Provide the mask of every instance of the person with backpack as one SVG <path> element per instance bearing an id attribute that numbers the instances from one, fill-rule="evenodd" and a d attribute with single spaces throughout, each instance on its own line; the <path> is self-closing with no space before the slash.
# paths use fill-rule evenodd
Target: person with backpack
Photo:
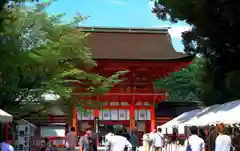
<path id="1" fill-rule="evenodd" d="M 186 151 L 205 151 L 205 144 L 204 140 L 200 137 L 198 135 L 198 128 L 196 126 L 192 126 L 191 128 L 190 126 L 190 131 L 191 135 L 186 139 L 184 144 L 185 150 Z"/>
<path id="2" fill-rule="evenodd" d="M 80 151 L 97 151 L 96 140 L 97 139 L 94 139 L 92 135 L 92 131 L 91 130 L 87 130 L 84 136 L 81 137 L 79 141 L 80 149 Z"/>

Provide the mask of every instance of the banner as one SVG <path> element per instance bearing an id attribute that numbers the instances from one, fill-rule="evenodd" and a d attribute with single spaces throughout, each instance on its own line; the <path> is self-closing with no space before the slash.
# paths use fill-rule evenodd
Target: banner
<path id="1" fill-rule="evenodd" d="M 30 136 L 30 126 L 28 125 L 18 125 L 17 128 L 17 134 L 18 132 L 17 137 L 18 137 L 17 142 L 16 151 L 27 151 L 31 150 L 29 148 L 30 144 L 29 146 L 30 141 L 29 143 L 30 138 L 29 140 Z"/>

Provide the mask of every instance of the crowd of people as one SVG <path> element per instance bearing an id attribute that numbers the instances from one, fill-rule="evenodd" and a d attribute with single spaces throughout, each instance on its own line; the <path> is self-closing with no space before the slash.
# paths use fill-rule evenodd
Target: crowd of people
<path id="1" fill-rule="evenodd" d="M 184 151 L 240 151 L 239 145 L 240 139 L 240 133 L 239 129 L 235 129 L 234 131 L 228 127 L 223 126 L 219 127 L 210 127 L 207 132 L 195 126 L 189 127 L 189 132 L 186 136 L 184 143 Z M 138 138 L 135 130 L 131 130 L 129 133 L 126 129 L 119 128 L 109 131 L 105 136 L 105 144 L 104 142 L 105 151 L 136 151 L 138 146 L 139 146 L 138 142 Z M 66 151 L 75 151 L 75 147 L 77 146 L 77 142 L 80 147 L 80 151 L 98 151 L 97 144 L 97 137 L 93 134 L 91 130 L 87 130 L 83 136 L 78 139 L 75 134 L 75 128 L 73 127 L 70 132 L 66 136 Z M 170 143 L 178 140 L 178 136 L 172 136 L 170 141 L 168 141 L 170 137 L 162 133 L 162 128 L 157 128 L 159 129 L 153 131 L 149 133 L 144 133 L 142 140 L 143 142 L 142 151 L 167 151 L 165 147 L 166 147 L 166 143 Z M 52 151 L 50 146 L 48 146 L 48 139 L 46 145 L 43 151 Z"/>
<path id="2" fill-rule="evenodd" d="M 231 135 L 231 131 L 232 132 L 229 127 L 222 125 L 217 125 L 219 126 L 215 126 L 204 128 L 200 128 L 195 126 L 189 127 L 189 133 L 186 134 L 186 137 L 184 142 L 183 151 L 240 151 L 236 144 L 239 144 L 240 139 L 235 136 Z M 238 142 L 238 143 L 234 143 L 234 142 Z M 178 140 L 177 138 L 176 141 Z"/>
<path id="3" fill-rule="evenodd" d="M 127 131 L 126 128 L 116 128 L 114 129 L 110 129 L 104 137 L 105 141 L 104 145 L 105 149 L 103 150 L 108 151 L 137 151 L 137 147 L 139 146 L 138 141 L 138 137 L 136 131 L 136 129 L 132 129 L 131 131 Z M 156 130 L 158 131 L 154 130 L 150 133 L 145 133 L 143 136 L 143 145 L 146 150 L 144 151 L 162 151 L 162 149 L 164 145 L 164 136 L 161 132 L 161 127 Z M 80 137 L 78 144 L 80 148 L 80 151 L 97 151 L 97 137 L 93 134 L 91 130 L 87 130 L 84 136 Z M 67 151 L 73 151 L 77 145 L 76 143 L 75 128 L 71 128 L 71 132 L 69 132 L 66 136 L 66 145 Z M 49 149 L 47 150 L 47 146 L 44 151 L 50 151 Z"/>
<path id="4" fill-rule="evenodd" d="M 233 128 L 228 126 L 224 126 L 222 123 L 221 125 L 215 126 L 210 127 L 209 129 L 205 129 L 194 126 L 189 127 L 188 132 L 185 137 L 182 149 L 182 151 L 240 151 L 240 132 L 239 128 Z M 173 143 L 174 144 L 178 144 L 179 140 L 177 133 L 173 133 L 171 136 L 162 134 L 161 128 L 159 128 L 156 133 L 154 131 L 150 133 L 145 133 L 143 136 L 143 150 L 146 151 L 162 151 L 163 148 L 165 148 L 165 151 L 169 151 L 166 149 L 166 145 L 169 144 Z M 179 151 L 175 149 L 177 148 L 173 149 L 169 149 L 172 151 Z"/>
<path id="5" fill-rule="evenodd" d="M 162 151 L 165 143 L 164 144 L 165 139 L 164 135 L 162 133 L 162 129 L 160 128 L 158 128 L 156 132 L 155 128 L 151 133 L 145 133 L 143 136 L 143 147 L 144 151 Z"/>

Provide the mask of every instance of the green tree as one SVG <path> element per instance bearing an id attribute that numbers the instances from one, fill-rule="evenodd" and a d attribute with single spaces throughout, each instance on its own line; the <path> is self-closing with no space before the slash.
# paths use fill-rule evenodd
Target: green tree
<path id="1" fill-rule="evenodd" d="M 11 5 L 12 7 L 11 3 L 19 3 L 32 2 L 36 2 L 39 0 L 0 0 L 0 31 L 2 31 L 2 25 L 3 21 L 9 17 L 8 14 L 10 8 L 11 10 Z"/>
<path id="2" fill-rule="evenodd" d="M 240 68 L 240 59 L 239 61 L 240 53 L 240 46 L 239 48 L 240 37 L 235 35 L 240 31 L 239 27 L 240 23 L 238 17 L 240 13 L 238 6 L 238 1 L 224 0 L 225 1 L 214 0 L 210 1 L 202 0 L 185 0 L 180 3 L 176 0 L 156 0 L 153 10 L 157 17 L 163 20 L 168 20 L 174 23 L 180 21 L 184 21 L 192 26 L 192 30 L 182 33 L 183 41 L 185 48 L 185 52 L 189 53 L 200 54 L 207 59 L 205 72 L 209 75 L 205 77 L 212 80 L 210 83 L 204 83 L 209 86 L 205 87 L 212 87 L 211 93 L 207 92 L 203 96 L 202 100 L 209 99 L 213 99 L 215 103 L 223 102 L 229 100 L 234 99 L 240 97 L 231 91 L 234 91 L 228 87 L 228 80 L 230 80 L 228 76 L 234 71 L 238 71 Z"/>
<path id="3" fill-rule="evenodd" d="M 79 102 L 80 98 L 90 98 L 108 92 L 112 86 L 120 81 L 118 77 L 127 71 L 120 71 L 109 77 L 105 77 L 91 72 L 87 69 L 96 67 L 96 62 L 92 60 L 91 52 L 84 44 L 85 39 L 87 38 L 88 34 L 81 31 L 78 27 L 78 23 L 83 20 L 83 16 L 76 16 L 74 20 L 70 23 L 65 24 L 60 21 L 64 14 L 49 16 L 44 11 L 47 5 L 43 4 L 38 4 L 33 7 L 13 5 L 10 13 L 7 15 L 11 16 L 3 21 L 2 43 L 0 43 L 1 52 L 0 59 L 0 108 L 14 114 L 16 118 L 27 116 L 43 111 L 56 104 L 64 106 L 68 109 L 77 104 L 80 107 L 84 107 L 84 105 L 95 105 L 92 99 Z M 53 93 L 59 96 L 58 101 L 46 101 L 43 97 L 43 93 Z"/>
<path id="4" fill-rule="evenodd" d="M 155 84 L 155 89 L 158 89 L 167 91 L 169 96 L 168 97 L 168 101 L 177 102 L 185 102 L 200 101 L 199 98 L 202 92 L 200 88 L 199 89 L 199 84 L 200 78 L 199 80 L 199 75 L 204 73 L 201 72 L 204 67 L 203 64 L 204 60 L 201 58 L 196 58 L 193 62 L 193 63 L 189 65 L 190 66 L 180 71 L 172 73 L 172 74 L 165 78 L 157 80 Z"/>

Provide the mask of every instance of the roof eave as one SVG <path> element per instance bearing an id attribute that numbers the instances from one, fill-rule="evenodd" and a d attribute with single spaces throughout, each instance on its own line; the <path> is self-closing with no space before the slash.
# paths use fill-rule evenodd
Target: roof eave
<path id="1" fill-rule="evenodd" d="M 119 61 L 117 60 L 121 61 L 119 60 L 126 61 L 152 61 L 163 62 L 167 61 L 165 62 L 174 61 L 189 61 L 189 62 L 193 60 L 195 56 L 196 55 L 187 55 L 185 56 L 181 56 L 173 58 L 159 59 L 133 59 L 135 58 L 131 59 L 130 58 L 128 59 L 119 59 L 115 58 L 117 59 L 113 58 L 92 58 L 95 60 L 112 60 Z"/>
<path id="2" fill-rule="evenodd" d="M 148 33 L 155 34 L 153 33 L 160 34 L 168 34 L 168 28 L 134 28 L 128 27 L 130 28 L 124 27 L 126 28 L 114 27 L 108 27 L 92 26 L 80 26 L 78 27 L 81 31 L 86 32 L 101 32 L 118 33 Z"/>

